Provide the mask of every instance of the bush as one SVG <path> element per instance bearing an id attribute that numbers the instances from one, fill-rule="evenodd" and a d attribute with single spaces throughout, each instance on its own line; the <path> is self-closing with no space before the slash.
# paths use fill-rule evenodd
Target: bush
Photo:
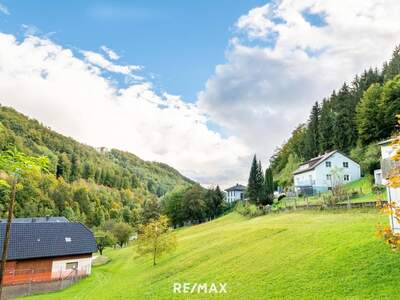
<path id="1" fill-rule="evenodd" d="M 372 188 L 372 192 L 375 194 L 381 194 L 385 192 L 386 188 L 384 185 L 374 185 Z"/>
<path id="2" fill-rule="evenodd" d="M 251 218 L 259 216 L 266 214 L 266 210 L 258 208 L 256 205 L 252 204 L 244 203 L 240 201 L 236 204 L 235 211 L 244 216 L 250 217 Z"/>

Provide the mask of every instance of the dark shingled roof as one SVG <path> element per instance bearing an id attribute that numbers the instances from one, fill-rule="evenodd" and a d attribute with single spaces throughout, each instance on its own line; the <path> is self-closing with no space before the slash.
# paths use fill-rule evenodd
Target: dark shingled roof
<path id="1" fill-rule="evenodd" d="M 8 253 L 8 260 L 17 260 L 35 258 L 65 256 L 70 255 L 89 254 L 97 251 L 96 244 L 93 234 L 87 227 L 80 223 L 66 222 L 55 222 L 21 223 L 16 222 L 11 224 L 11 236 Z M 0 255 L 2 254 L 3 248 L 3 242 L 5 234 L 6 223 L 0 223 Z"/>
<path id="2" fill-rule="evenodd" d="M 13 218 L 12 221 L 14 223 L 31 223 L 36 222 L 40 223 L 47 222 L 51 223 L 56 222 L 69 222 L 69 220 L 64 217 L 34 217 L 32 218 Z M 0 223 L 6 223 L 7 221 L 7 219 L 0 219 Z"/>
<path id="3" fill-rule="evenodd" d="M 236 185 L 225 190 L 225 191 L 229 192 L 227 191 L 244 191 L 246 190 L 246 186 L 240 185 L 241 184 L 236 184 Z"/>

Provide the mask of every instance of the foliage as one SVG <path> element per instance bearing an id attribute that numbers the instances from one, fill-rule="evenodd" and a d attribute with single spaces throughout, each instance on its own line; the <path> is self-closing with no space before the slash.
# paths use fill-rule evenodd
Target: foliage
<path id="1" fill-rule="evenodd" d="M 107 247 L 111 247 L 115 245 L 116 243 L 116 239 L 112 233 L 111 232 L 101 231 L 96 231 L 94 234 L 96 240 L 97 248 L 101 256 L 102 254 L 103 256 L 103 250 Z"/>
<path id="2" fill-rule="evenodd" d="M 122 222 L 118 222 L 112 227 L 111 231 L 116 240 L 117 244 L 121 247 L 128 243 L 129 239 L 131 236 L 133 232 L 133 230 L 131 226 L 127 224 Z"/>
<path id="3" fill-rule="evenodd" d="M 394 251 L 400 251 L 400 232 L 394 232 L 391 227 L 387 226 L 386 227 L 378 226 L 378 230 L 377 234 L 384 239 L 385 242 L 389 244 Z M 400 208 L 399 204 L 394 201 L 384 205 L 381 211 L 386 214 L 396 219 L 397 222 L 400 222 Z M 387 177 L 388 185 L 391 188 L 396 189 L 400 188 L 400 168 L 396 165 L 390 172 L 388 179 Z M 391 146 L 394 153 L 391 158 L 393 161 L 398 163 L 400 160 L 400 135 L 398 135 L 392 142 Z M 398 122 L 400 125 L 400 115 L 398 115 Z"/>
<path id="4" fill-rule="evenodd" d="M 272 169 L 271 168 L 267 168 L 265 172 L 264 186 L 265 192 L 265 200 L 263 204 L 267 204 L 271 205 L 273 203 L 274 193 L 274 185 Z"/>
<path id="5" fill-rule="evenodd" d="M 161 257 L 163 253 L 170 252 L 176 248 L 177 244 L 176 236 L 170 232 L 169 226 L 169 222 L 167 217 L 162 215 L 158 219 L 152 220 L 148 224 L 141 226 L 139 231 L 138 244 L 137 250 L 139 254 L 144 255 L 151 254 L 153 258 L 153 265 L 156 265 L 157 261 L 157 258 Z"/>
<path id="6" fill-rule="evenodd" d="M 184 188 L 177 188 L 171 192 L 167 193 L 162 200 L 162 210 L 169 218 L 173 227 L 179 227 L 188 224 L 194 224 L 201 223 L 207 220 L 211 220 L 223 214 L 228 208 L 228 206 L 225 200 L 225 196 L 218 186 L 205 190 L 199 185 L 193 185 L 192 187 Z"/>
<path id="7" fill-rule="evenodd" d="M 159 197 L 176 187 L 188 187 L 192 185 L 192 181 L 184 177 L 171 167 L 161 163 L 144 161 L 132 154 L 113 149 L 109 150 L 104 148 L 96 149 L 79 143 L 70 138 L 65 137 L 40 124 L 35 120 L 30 119 L 10 108 L 0 106 L 0 151 L 15 148 L 24 155 L 48 157 L 47 174 L 25 177 L 20 180 L 20 189 L 16 198 L 15 217 L 27 217 L 51 215 L 56 216 L 62 215 L 73 221 L 83 222 L 90 227 L 100 227 L 109 220 L 127 223 L 136 228 L 140 223 L 159 216 L 160 208 Z M 0 185 L 0 218 L 6 216 L 7 189 L 4 183 Z"/>
<path id="8" fill-rule="evenodd" d="M 259 204 L 265 199 L 264 178 L 262 167 L 260 161 L 257 161 L 257 159 L 256 155 L 254 155 L 250 171 L 247 188 L 246 192 L 246 196 L 251 202 Z"/>

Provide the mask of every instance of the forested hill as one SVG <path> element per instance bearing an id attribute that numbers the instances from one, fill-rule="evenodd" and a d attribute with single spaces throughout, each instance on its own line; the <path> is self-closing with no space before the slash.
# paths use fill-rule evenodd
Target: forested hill
<path id="1" fill-rule="evenodd" d="M 355 160 L 360 163 L 364 174 L 373 172 L 373 170 L 379 168 L 379 149 L 376 142 L 390 137 L 394 132 L 397 124 L 396 115 L 400 113 L 400 45 L 394 51 L 390 60 L 384 63 L 382 68 L 371 68 L 356 76 L 351 83 L 344 83 L 343 86 L 325 98 L 314 104 L 307 122 L 299 125 L 292 133 L 288 141 L 276 150 L 270 161 L 278 186 L 290 186 L 292 182 L 292 172 L 303 162 L 311 158 L 332 150 L 339 150 L 349 155 Z"/>
<path id="2" fill-rule="evenodd" d="M 16 208 L 16 216 L 51 215 L 67 215 L 71 218 L 82 219 L 90 225 L 97 223 L 92 220 L 99 213 L 101 219 L 118 218 L 124 214 L 128 220 L 134 208 L 142 205 L 145 199 L 163 195 L 176 187 L 192 185 L 194 182 L 180 174 L 177 170 L 163 163 L 145 161 L 130 153 L 117 150 L 98 149 L 79 143 L 71 138 L 59 134 L 35 120 L 29 118 L 11 108 L 0 106 L 0 151 L 11 146 L 29 155 L 40 156 L 47 156 L 50 160 L 53 182 L 48 186 L 44 186 L 40 181 L 38 185 L 31 182 L 25 184 L 25 191 L 19 193 L 21 198 Z M 5 210 L 0 200 L 0 215 Z M 86 195 L 75 193 L 83 188 Z"/>
<path id="3" fill-rule="evenodd" d="M 0 147 L 4 148 L 7 144 L 16 145 L 21 151 L 31 155 L 44 155 L 49 157 L 53 170 L 57 177 L 61 176 L 67 181 L 71 182 L 81 178 L 90 179 L 99 184 L 114 188 L 137 188 L 140 184 L 159 197 L 178 185 L 193 182 L 168 165 L 162 163 L 145 161 L 133 154 L 114 149 L 108 150 L 104 148 L 98 149 L 79 143 L 71 138 L 59 134 L 44 126 L 37 121 L 29 118 L 9 107 L 0 107 L 0 122 L 5 129 L 2 134 L 0 141 Z"/>

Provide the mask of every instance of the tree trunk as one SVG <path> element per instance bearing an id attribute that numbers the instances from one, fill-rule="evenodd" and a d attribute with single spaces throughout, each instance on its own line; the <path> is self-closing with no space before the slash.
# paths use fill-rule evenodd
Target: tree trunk
<path id="1" fill-rule="evenodd" d="M 13 214 L 14 206 L 16 195 L 17 180 L 18 179 L 14 178 L 12 184 L 12 190 L 11 197 L 8 210 L 8 215 L 6 228 L 5 237 L 3 243 L 3 248 L 1 264 L 0 269 L 0 300 L 2 296 L 2 294 L 3 284 L 5 273 L 6 262 L 8 253 L 8 248 L 10 237 L 10 233 L 11 225 Z"/>

